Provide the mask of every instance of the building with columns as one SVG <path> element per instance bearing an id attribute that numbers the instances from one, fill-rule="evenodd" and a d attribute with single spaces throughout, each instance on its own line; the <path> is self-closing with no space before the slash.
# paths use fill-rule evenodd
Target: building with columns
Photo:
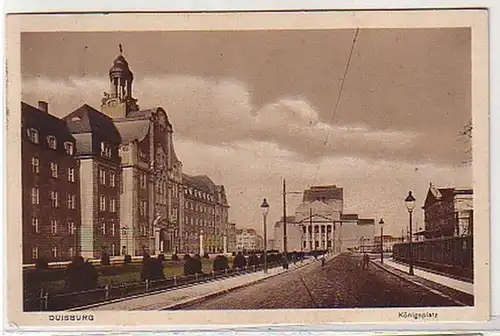
<path id="1" fill-rule="evenodd" d="M 373 245 L 375 230 L 375 224 L 373 219 L 360 219 L 357 214 L 343 214 L 343 188 L 332 185 L 313 186 L 304 191 L 302 203 L 297 208 L 294 216 L 289 216 L 286 221 L 287 229 L 287 252 L 300 251 L 327 250 L 338 252 L 345 251 L 367 245 Z M 275 224 L 274 233 L 275 247 L 282 252 L 284 247 L 283 240 L 283 218 Z"/>

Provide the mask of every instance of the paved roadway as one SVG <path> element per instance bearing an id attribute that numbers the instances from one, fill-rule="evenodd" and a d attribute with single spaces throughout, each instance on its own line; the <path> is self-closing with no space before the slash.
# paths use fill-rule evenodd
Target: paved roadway
<path id="1" fill-rule="evenodd" d="M 360 267 L 361 260 L 358 255 L 342 254 L 334 259 L 328 260 L 324 268 L 317 262 L 309 266 L 267 279 L 261 282 L 188 306 L 180 309 L 271 309 L 316 308 L 348 308 L 407 307 L 456 306 L 454 302 L 440 296 L 412 283 L 406 281 L 371 264 L 367 270 Z"/>

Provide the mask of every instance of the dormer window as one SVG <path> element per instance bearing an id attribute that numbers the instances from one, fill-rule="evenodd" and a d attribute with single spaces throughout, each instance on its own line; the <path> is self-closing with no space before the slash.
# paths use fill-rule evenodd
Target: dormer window
<path id="1" fill-rule="evenodd" d="M 38 130 L 33 128 L 29 128 L 27 131 L 28 137 L 31 142 L 37 144 L 39 143 L 39 135 Z"/>
<path id="2" fill-rule="evenodd" d="M 65 152 L 69 155 L 73 155 L 74 153 L 74 147 L 72 142 L 65 142 L 64 144 Z"/>
<path id="3" fill-rule="evenodd" d="M 55 150 L 57 149 L 57 140 L 55 136 L 49 135 L 47 138 L 47 143 L 49 148 Z"/>
<path id="4" fill-rule="evenodd" d="M 101 156 L 108 157 L 106 158 L 111 158 L 112 154 L 111 146 L 107 143 L 105 142 L 101 142 Z"/>

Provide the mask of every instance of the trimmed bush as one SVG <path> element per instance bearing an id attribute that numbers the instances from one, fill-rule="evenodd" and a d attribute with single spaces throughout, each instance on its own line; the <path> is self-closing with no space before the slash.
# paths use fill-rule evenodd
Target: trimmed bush
<path id="1" fill-rule="evenodd" d="M 229 268 L 229 262 L 227 257 L 222 255 L 218 255 L 214 260 L 213 265 L 213 270 L 216 272 L 222 272 Z"/>
<path id="2" fill-rule="evenodd" d="M 166 260 L 165 255 L 163 254 L 159 254 L 158 256 L 158 260 L 161 260 L 162 262 Z"/>
<path id="3" fill-rule="evenodd" d="M 127 264 L 128 264 L 132 262 L 132 258 L 131 255 L 125 255 L 124 258 L 124 263 Z"/>
<path id="4" fill-rule="evenodd" d="M 171 260 L 174 261 L 179 261 L 179 259 L 178 255 L 174 253 L 171 257 Z"/>
<path id="5" fill-rule="evenodd" d="M 235 257 L 233 263 L 233 268 L 244 268 L 246 265 L 246 259 L 242 253 L 243 252 L 238 252 L 238 253 Z"/>
<path id="6" fill-rule="evenodd" d="M 208 259 L 210 258 L 209 255 L 210 254 L 206 252 L 203 254 L 203 258 Z"/>
<path id="7" fill-rule="evenodd" d="M 65 284 L 67 291 L 72 292 L 76 292 L 86 290 L 93 289 L 97 287 L 98 274 L 94 266 L 89 261 L 85 262 L 82 256 L 78 256 L 73 258 L 72 262 L 68 266 L 65 273 L 66 282 Z"/>

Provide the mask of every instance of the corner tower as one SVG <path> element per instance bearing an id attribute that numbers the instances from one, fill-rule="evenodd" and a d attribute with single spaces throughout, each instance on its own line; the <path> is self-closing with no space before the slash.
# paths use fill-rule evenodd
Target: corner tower
<path id="1" fill-rule="evenodd" d="M 104 96 L 102 100 L 101 112 L 114 119 L 119 118 L 125 118 L 130 112 L 139 110 L 136 99 L 133 98 L 132 93 L 133 74 L 129 67 L 128 63 L 122 54 L 123 50 L 121 44 L 119 46 L 120 53 L 114 61 L 112 66 L 109 71 L 110 85 L 110 92 L 104 92 Z"/>

